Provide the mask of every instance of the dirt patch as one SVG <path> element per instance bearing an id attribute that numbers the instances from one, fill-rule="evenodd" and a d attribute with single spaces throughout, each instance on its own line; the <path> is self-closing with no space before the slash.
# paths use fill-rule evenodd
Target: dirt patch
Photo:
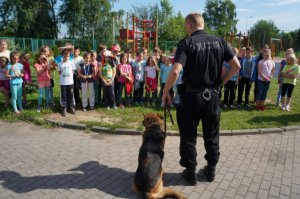
<path id="1" fill-rule="evenodd" d="M 60 113 L 55 113 L 49 114 L 44 116 L 45 119 L 49 119 L 56 120 L 64 122 L 72 122 L 76 123 L 85 121 L 94 122 L 103 122 L 109 124 L 113 124 L 117 122 L 121 122 L 119 118 L 111 118 L 106 115 L 102 113 L 97 112 L 96 110 L 91 110 L 93 111 L 82 112 L 84 111 L 77 111 L 77 114 L 75 115 L 67 114 L 67 116 L 66 117 L 62 117 Z"/>

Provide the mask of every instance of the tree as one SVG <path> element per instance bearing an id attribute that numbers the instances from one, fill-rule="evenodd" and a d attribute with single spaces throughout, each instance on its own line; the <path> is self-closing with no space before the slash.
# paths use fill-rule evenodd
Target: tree
<path id="1" fill-rule="evenodd" d="M 111 3 L 116 1 L 106 0 L 92 0 L 88 1 L 80 0 L 64 0 L 64 2 L 60 8 L 59 16 L 63 24 L 67 25 L 68 29 L 68 34 L 73 38 L 83 38 L 92 39 L 93 36 L 96 39 L 100 39 L 104 38 L 108 41 L 112 41 L 114 35 L 112 34 L 113 30 L 113 20 L 119 15 L 124 15 L 124 11 L 114 12 L 111 11 Z"/>
<path id="2" fill-rule="evenodd" d="M 287 46 L 287 47 L 291 47 L 294 48 L 295 51 L 300 51 L 300 29 L 296 29 L 298 30 L 293 31 L 290 33 L 292 38 L 293 38 L 293 42 L 291 46 Z"/>
<path id="3" fill-rule="evenodd" d="M 178 16 L 173 16 L 172 18 L 168 20 L 168 25 L 164 27 L 163 26 L 163 31 L 161 35 L 160 36 L 161 40 L 167 40 L 178 41 L 182 39 L 186 36 L 186 32 L 184 26 L 185 19 L 179 11 L 177 15 Z"/>
<path id="4" fill-rule="evenodd" d="M 4 0 L 0 2 L 0 18 L 1 16 L 0 28 L 2 29 L 1 34 L 10 36 L 23 37 L 53 38 L 57 36 L 57 25 L 50 14 L 51 8 L 55 6 L 56 1 L 40 0 L 33 1 L 29 0 Z"/>
<path id="5" fill-rule="evenodd" d="M 226 34 L 231 32 L 236 33 L 237 30 L 236 25 L 238 21 L 236 18 L 236 7 L 232 1 L 230 0 L 207 0 L 205 6 L 203 15 L 206 27 L 207 30 L 211 32 L 220 36 L 224 36 Z"/>
<path id="6" fill-rule="evenodd" d="M 252 28 L 251 26 L 250 31 L 251 41 L 255 48 L 259 48 L 259 47 L 264 45 L 265 44 L 270 44 L 271 37 L 272 38 L 280 38 L 280 31 L 276 26 L 273 21 L 259 20 Z"/>
<path id="7" fill-rule="evenodd" d="M 173 7 L 170 2 L 169 0 L 160 0 L 160 6 L 157 4 L 153 4 L 149 3 L 148 5 L 144 5 L 140 4 L 136 5 L 132 5 L 132 9 L 130 12 L 130 14 L 135 16 L 140 19 L 150 20 L 154 21 L 158 18 L 159 25 L 159 29 L 164 27 L 172 16 L 173 11 Z"/>
<path id="8" fill-rule="evenodd" d="M 286 33 L 285 34 L 282 30 L 281 35 L 281 37 L 284 49 L 286 49 L 293 46 L 294 41 L 295 41 L 293 37 L 292 36 L 292 32 Z"/>
<path id="9" fill-rule="evenodd" d="M 73 38 L 75 38 L 79 34 L 81 27 L 81 21 L 84 16 L 84 13 L 83 13 L 85 1 L 83 0 L 64 0 L 61 5 L 59 11 L 60 9 L 59 14 L 60 20 L 62 23 L 67 25 L 68 29 L 68 34 Z"/>

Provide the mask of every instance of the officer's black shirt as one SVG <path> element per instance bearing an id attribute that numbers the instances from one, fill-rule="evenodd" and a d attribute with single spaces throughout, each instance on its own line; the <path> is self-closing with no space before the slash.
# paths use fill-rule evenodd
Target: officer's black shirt
<path id="1" fill-rule="evenodd" d="M 182 79 L 185 84 L 189 84 L 196 88 L 206 87 L 211 88 L 217 88 L 221 83 L 221 74 L 223 62 L 231 60 L 234 56 L 233 52 L 227 44 L 222 38 L 215 36 L 207 34 L 204 30 L 199 30 L 194 32 L 191 36 L 183 40 L 178 43 L 174 63 L 179 63 L 183 65 L 183 74 Z"/>

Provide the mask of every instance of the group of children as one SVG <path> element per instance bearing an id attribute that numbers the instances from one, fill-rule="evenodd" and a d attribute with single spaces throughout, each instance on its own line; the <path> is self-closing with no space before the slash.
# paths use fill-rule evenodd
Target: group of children
<path id="1" fill-rule="evenodd" d="M 41 111 L 43 99 L 45 98 L 47 109 L 55 105 L 53 96 L 54 80 L 54 74 L 57 69 L 59 74 L 60 96 L 60 104 L 62 108 L 61 115 L 65 117 L 68 111 L 72 114 L 76 114 L 75 106 L 81 106 L 82 111 L 86 112 L 88 108 L 93 110 L 97 104 L 102 104 L 108 109 L 112 109 L 125 108 L 125 106 L 140 105 L 142 107 L 145 101 L 148 107 L 159 101 L 158 88 L 164 86 L 168 74 L 172 68 L 171 57 L 159 54 L 148 56 L 148 49 L 143 49 L 137 53 L 134 60 L 129 49 L 122 53 L 119 45 L 113 45 L 109 51 L 104 45 L 100 45 L 100 51 L 98 54 L 94 51 L 84 53 L 82 58 L 80 55 L 80 49 L 69 44 L 59 48 L 61 54 L 54 59 L 50 46 L 43 45 L 37 55 L 33 65 L 36 73 L 36 84 L 32 82 L 29 59 L 31 55 L 27 54 L 20 55 L 18 52 L 9 52 L 8 48 L 8 44 L 6 40 L 0 40 L 0 92 L 5 95 L 6 106 L 10 102 L 15 113 L 20 114 L 23 110 L 23 103 L 27 102 L 24 86 L 27 85 L 36 86 L 38 89 L 37 112 Z M 144 89 L 147 93 L 144 99 Z M 122 99 L 124 91 L 125 100 Z"/>
<path id="2" fill-rule="evenodd" d="M 223 107 L 225 108 L 229 107 L 234 109 L 234 101 L 236 97 L 236 89 L 238 93 L 237 98 L 237 107 L 241 109 L 242 105 L 243 93 L 245 93 L 244 107 L 248 108 L 250 107 L 249 102 L 249 97 L 252 84 L 254 83 L 255 86 L 254 91 L 254 99 L 256 110 L 265 111 L 265 102 L 270 85 L 271 79 L 273 78 L 275 71 L 275 64 L 272 59 L 271 55 L 271 51 L 267 45 L 261 47 L 260 54 L 256 57 L 253 56 L 253 50 L 251 47 L 243 48 L 240 52 L 234 47 L 233 50 L 240 60 L 241 70 L 227 82 L 224 88 L 224 96 Z M 293 90 L 300 73 L 300 58 L 297 60 L 295 53 L 292 49 L 287 49 L 285 59 L 281 62 L 281 66 L 278 73 L 279 90 L 276 105 L 279 105 L 279 100 L 281 97 L 281 106 L 283 111 L 290 111 L 290 101 Z M 230 66 L 225 62 L 222 71 L 223 75 Z M 288 98 L 285 100 L 285 95 Z"/>
<path id="3" fill-rule="evenodd" d="M 148 56 L 148 49 L 144 48 L 136 54 L 133 59 L 130 49 L 126 49 L 122 54 L 119 44 L 114 45 L 108 50 L 105 45 L 100 45 L 99 54 L 94 51 L 84 53 L 82 58 L 80 49 L 69 44 L 59 48 L 61 54 L 55 58 L 49 46 L 43 45 L 37 55 L 34 65 L 37 83 L 32 83 L 29 59 L 30 55 L 25 53 L 21 55 L 17 52 L 9 52 L 7 40 L 0 40 L 0 92 L 4 95 L 6 106 L 10 102 L 15 113 L 20 114 L 23 109 L 22 103 L 27 103 L 25 84 L 38 87 L 37 113 L 41 111 L 43 98 L 45 98 L 47 108 L 55 105 L 53 96 L 54 76 L 56 69 L 59 75 L 61 115 L 66 116 L 68 110 L 72 114 L 76 114 L 75 106 L 81 106 L 82 111 L 93 110 L 96 105 L 102 104 L 108 109 L 122 109 L 126 106 L 143 106 L 146 101 L 146 106 L 155 106 L 155 103 L 160 103 L 161 91 L 163 90 L 169 74 L 172 68 L 176 48 L 171 50 L 171 55 L 167 56 L 155 47 L 152 56 Z M 254 94 L 257 110 L 265 110 L 265 101 L 275 69 L 275 65 L 271 57 L 271 51 L 267 46 L 263 46 L 258 57 L 253 57 L 253 51 L 251 47 L 244 48 L 239 52 L 237 48 L 231 48 L 240 60 L 241 70 L 224 85 L 224 97 L 223 106 L 233 108 L 237 89 L 237 106 L 241 107 L 244 92 L 245 94 L 244 106 L 249 108 L 249 98 L 251 86 L 255 84 Z M 290 101 L 294 87 L 300 72 L 296 57 L 292 49 L 288 49 L 285 60 L 281 64 L 278 80 L 280 84 L 278 95 L 282 103 L 282 110 L 290 111 Z M 177 86 L 182 83 L 181 74 L 170 94 L 175 105 L 180 103 Z M 225 62 L 222 71 L 223 75 L 230 66 Z"/>

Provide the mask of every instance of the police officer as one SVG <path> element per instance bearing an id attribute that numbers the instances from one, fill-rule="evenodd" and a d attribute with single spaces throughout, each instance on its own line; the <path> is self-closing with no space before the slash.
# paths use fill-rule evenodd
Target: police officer
<path id="1" fill-rule="evenodd" d="M 181 105 L 177 107 L 177 119 L 180 135 L 180 165 L 186 168 L 183 172 L 183 177 L 192 185 L 197 184 L 196 173 L 196 169 L 197 163 L 196 159 L 197 153 L 196 149 L 197 129 L 200 119 L 202 122 L 203 136 L 206 153 L 205 158 L 208 164 L 204 168 L 204 172 L 209 182 L 214 181 L 216 167 L 219 157 L 219 135 L 220 113 L 221 112 L 218 94 L 220 85 L 226 83 L 233 75 L 237 73 L 240 68 L 239 61 L 225 41 L 221 38 L 207 34 L 204 30 L 204 20 L 200 13 L 190 13 L 185 19 L 185 26 L 188 37 L 178 43 L 174 61 L 174 65 L 168 77 L 167 82 L 163 91 L 162 101 L 168 104 L 172 103 L 169 92 L 183 67 L 183 74 L 182 79 L 184 83 L 183 91 L 180 93 L 182 101 Z M 221 79 L 221 67 L 225 60 L 231 67 Z"/>

